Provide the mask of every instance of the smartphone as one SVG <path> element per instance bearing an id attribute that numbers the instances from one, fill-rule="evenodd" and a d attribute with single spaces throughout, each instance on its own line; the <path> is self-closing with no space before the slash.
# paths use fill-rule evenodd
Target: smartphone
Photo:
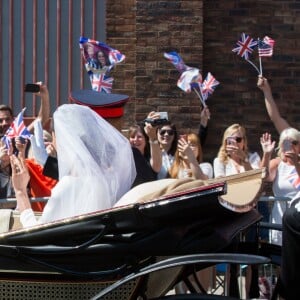
<path id="1" fill-rule="evenodd" d="M 236 142 L 234 137 L 227 137 L 226 142 L 227 145 L 234 145 L 235 143 Z"/>
<path id="2" fill-rule="evenodd" d="M 19 152 L 17 148 L 16 147 L 16 138 L 12 138 L 11 142 L 13 150 L 13 154 L 18 155 L 18 151 Z M 25 138 L 24 138 L 20 136 L 18 138 L 20 143 L 22 143 L 24 145 L 26 142 Z"/>
<path id="3" fill-rule="evenodd" d="M 24 88 L 24 92 L 36 93 L 40 92 L 40 85 L 38 84 L 29 83 L 25 85 Z"/>
<path id="4" fill-rule="evenodd" d="M 185 134 L 183 134 L 179 136 L 179 139 L 185 139 L 183 140 L 187 141 L 187 135 Z"/>
<path id="5" fill-rule="evenodd" d="M 290 140 L 284 140 L 282 146 L 283 152 L 287 152 L 292 150 L 292 144 Z"/>

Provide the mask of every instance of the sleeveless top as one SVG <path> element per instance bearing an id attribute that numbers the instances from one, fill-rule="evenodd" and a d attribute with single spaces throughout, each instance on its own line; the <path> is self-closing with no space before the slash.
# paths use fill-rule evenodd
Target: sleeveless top
<path id="1" fill-rule="evenodd" d="M 294 198 L 298 193 L 300 189 L 300 185 L 297 190 L 296 184 L 297 186 L 298 175 L 295 169 L 295 166 L 286 163 L 281 160 L 277 169 L 277 173 L 272 186 L 274 196 L 279 197 L 287 197 Z M 271 218 L 271 223 L 282 224 L 282 218 L 284 213 L 286 209 L 290 205 L 290 201 L 287 202 L 283 201 L 275 201 L 272 209 Z M 276 244 L 281 245 L 282 241 L 282 232 L 280 231 L 272 230 L 270 234 L 270 238 L 272 243 Z"/>

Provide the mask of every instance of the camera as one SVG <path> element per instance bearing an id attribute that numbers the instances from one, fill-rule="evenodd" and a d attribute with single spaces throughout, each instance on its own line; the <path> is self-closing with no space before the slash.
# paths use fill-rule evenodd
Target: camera
<path id="1" fill-rule="evenodd" d="M 25 85 L 24 88 L 24 92 L 27 92 L 36 93 L 40 92 L 40 85 L 38 84 L 29 83 Z"/>
<path id="2" fill-rule="evenodd" d="M 169 123 L 169 121 L 168 120 L 164 118 L 165 119 L 156 119 L 146 118 L 144 121 L 145 124 L 146 122 L 151 124 L 153 126 L 164 125 Z"/>

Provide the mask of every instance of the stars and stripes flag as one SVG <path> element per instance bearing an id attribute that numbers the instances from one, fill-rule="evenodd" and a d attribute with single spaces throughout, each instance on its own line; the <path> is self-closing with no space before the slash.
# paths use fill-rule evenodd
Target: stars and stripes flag
<path id="1" fill-rule="evenodd" d="M 217 85 L 219 85 L 219 83 L 215 78 L 209 71 L 206 77 L 200 87 L 201 88 L 201 92 L 204 102 L 208 97 L 208 96 L 212 94 L 214 91 Z"/>
<path id="2" fill-rule="evenodd" d="M 274 40 L 267 36 L 266 36 L 262 39 L 264 40 L 258 40 L 258 51 L 259 57 L 269 57 L 273 55 L 273 49 L 275 42 Z"/>
<path id="3" fill-rule="evenodd" d="M 2 142 L 3 140 L 7 148 L 9 148 L 9 145 L 12 139 L 16 137 L 22 137 L 29 140 L 32 135 L 27 128 L 24 123 L 23 118 L 23 114 L 26 108 L 24 108 L 18 115 L 15 119 L 2 138 Z"/>
<path id="4" fill-rule="evenodd" d="M 247 60 L 249 59 L 249 55 L 252 54 L 253 51 L 257 45 L 257 41 L 252 38 L 248 35 L 244 33 L 242 33 L 242 34 L 239 41 L 237 43 L 237 47 L 236 47 L 231 51 L 238 53 L 236 54 L 246 59 Z"/>
<path id="5" fill-rule="evenodd" d="M 110 93 L 111 93 L 112 89 L 113 79 L 114 81 L 113 77 L 106 76 L 106 75 L 102 73 L 103 74 L 93 74 L 92 78 L 91 76 L 91 81 L 92 89 L 99 92 Z"/>
<path id="6" fill-rule="evenodd" d="M 298 190 L 300 190 L 300 178 L 296 170 L 297 169 L 293 169 L 293 170 L 287 178 L 290 183 Z"/>

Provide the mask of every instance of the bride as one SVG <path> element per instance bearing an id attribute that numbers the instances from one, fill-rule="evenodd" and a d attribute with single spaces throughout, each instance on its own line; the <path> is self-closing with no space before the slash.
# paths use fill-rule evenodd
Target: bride
<path id="1" fill-rule="evenodd" d="M 117 130 L 90 108 L 75 104 L 66 104 L 58 107 L 53 116 L 56 147 L 57 151 L 59 174 L 59 182 L 53 189 L 50 197 L 39 220 L 34 215 L 27 192 L 27 187 L 29 180 L 29 174 L 23 156 L 21 151 L 19 156 L 11 155 L 12 180 L 15 191 L 20 218 L 22 225 L 26 227 L 105 209 L 111 208 L 130 188 L 136 176 L 136 172 L 131 147 L 128 140 Z"/>

